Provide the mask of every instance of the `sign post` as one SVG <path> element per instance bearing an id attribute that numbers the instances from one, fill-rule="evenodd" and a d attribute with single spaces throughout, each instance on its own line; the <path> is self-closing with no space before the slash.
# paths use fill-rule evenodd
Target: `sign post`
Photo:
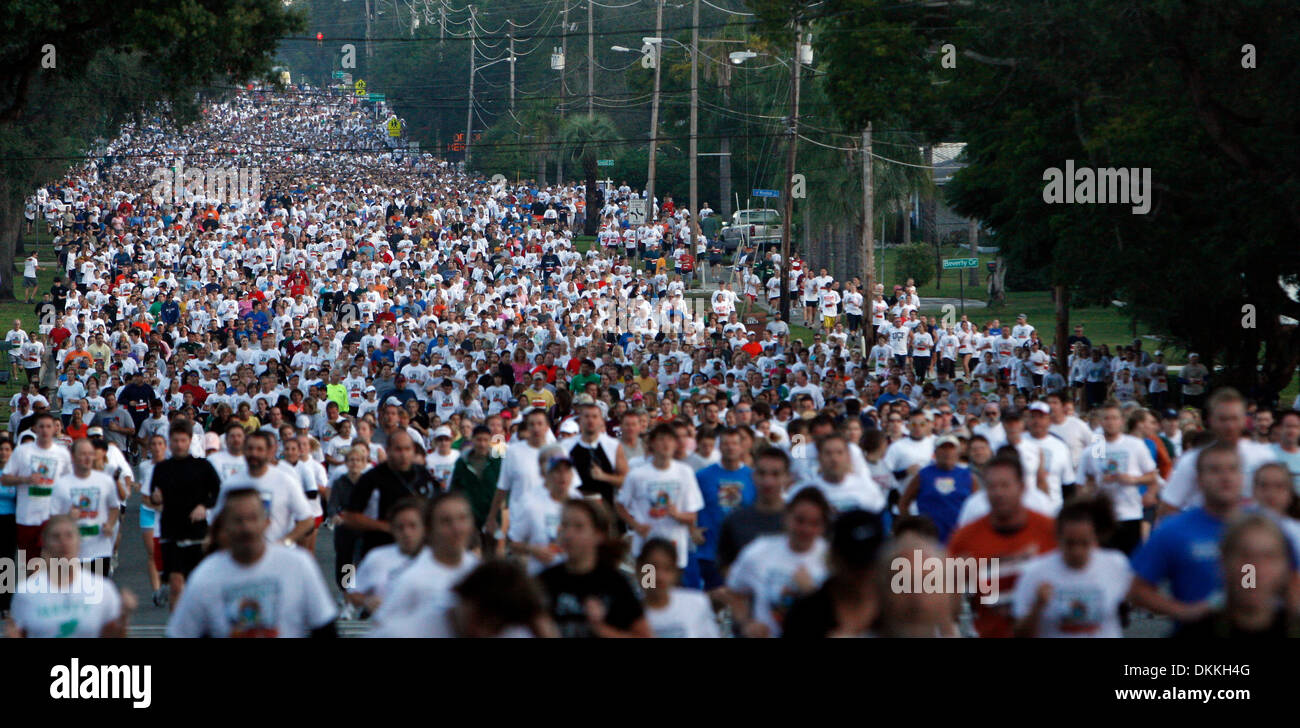
<path id="1" fill-rule="evenodd" d="M 638 225 L 645 223 L 647 213 L 646 199 L 633 199 L 628 202 L 628 218 L 629 224 Z"/>
<path id="2" fill-rule="evenodd" d="M 977 268 L 979 263 L 978 258 L 953 258 L 943 260 L 942 266 L 944 270 L 958 269 Z M 964 275 L 958 274 L 961 306 L 961 314 L 965 316 L 964 307 Z"/>

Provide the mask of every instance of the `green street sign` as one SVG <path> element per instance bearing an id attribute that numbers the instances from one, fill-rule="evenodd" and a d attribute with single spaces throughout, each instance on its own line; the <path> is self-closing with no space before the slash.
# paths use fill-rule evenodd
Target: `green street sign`
<path id="1" fill-rule="evenodd" d="M 601 167 L 610 167 L 614 166 L 614 160 L 610 159 L 597 159 L 597 165 Z"/>
<path id="2" fill-rule="evenodd" d="M 368 94 L 368 101 L 381 101 L 386 100 L 385 94 L 381 93 L 372 93 Z"/>
<path id="3" fill-rule="evenodd" d="M 344 71 L 333 71 L 332 78 L 337 79 L 342 79 L 344 75 Z"/>
<path id="4" fill-rule="evenodd" d="M 979 264 L 978 258 L 954 258 L 952 259 L 944 259 L 942 266 L 944 270 L 953 269 L 977 268 Z"/>

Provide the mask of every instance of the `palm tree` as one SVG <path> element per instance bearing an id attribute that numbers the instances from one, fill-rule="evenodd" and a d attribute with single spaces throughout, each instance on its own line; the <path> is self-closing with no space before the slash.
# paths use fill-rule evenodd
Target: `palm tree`
<path id="1" fill-rule="evenodd" d="M 520 148 L 529 150 L 528 155 L 532 160 L 538 184 L 545 185 L 547 164 L 554 159 L 553 146 L 559 127 L 559 120 L 553 110 L 541 104 L 530 104 L 517 116 L 519 141 L 523 142 Z"/>
<path id="2" fill-rule="evenodd" d="M 608 117 L 601 115 L 587 116 L 574 116 L 567 119 L 561 128 L 559 134 L 562 152 L 568 160 L 582 169 L 584 174 L 586 195 L 586 209 L 584 235 L 595 235 L 599 216 L 598 202 L 595 194 L 598 176 L 598 160 L 604 155 L 610 155 L 618 133 L 614 124 Z"/>

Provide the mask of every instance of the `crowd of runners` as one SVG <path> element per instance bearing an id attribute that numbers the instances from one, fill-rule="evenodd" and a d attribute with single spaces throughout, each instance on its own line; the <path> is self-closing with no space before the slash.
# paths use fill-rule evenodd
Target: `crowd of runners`
<path id="1" fill-rule="evenodd" d="M 203 120 L 181 131 L 157 120 L 127 126 L 102 156 L 33 194 L 27 224 L 53 236 L 56 260 L 31 254 L 22 271 L 35 326 L 16 320 L 5 336 L 16 392 L 0 447 L 0 550 L 23 571 L 0 595 L 9 636 L 124 635 L 141 598 L 169 608 L 168 636 L 331 636 L 339 620 L 364 620 L 380 636 L 1121 636 L 1134 611 L 1168 617 L 1177 636 L 1288 635 L 1293 631 L 1300 538 L 1300 412 L 1211 386 L 1212 373 L 1194 352 L 1171 371 L 1161 351 L 1092 341 L 1076 326 L 1063 363 L 1029 319 L 936 322 L 910 283 L 871 289 L 789 261 L 791 307 L 812 337 L 805 341 L 777 316 L 782 259 L 772 250 L 743 247 L 727 262 L 713 239 L 690 239 L 690 212 L 665 197 L 644 225 L 628 223 L 633 189 L 486 181 L 392 141 L 372 104 L 302 85 L 292 95 L 254 87 L 205 108 Z M 995 564 L 991 582 L 900 586 L 899 576 L 940 558 Z M 140 550 L 153 594 L 134 595 L 112 582 L 123 551 Z M 600 233 L 590 246 L 574 241 L 590 213 Z M 121 539 L 123 519 L 139 519 L 140 543 Z M 213 191 L 230 168 L 240 189 Z M 41 291 L 40 268 L 54 266 L 54 284 Z M 323 574 L 316 556 L 333 553 L 334 568 Z"/>

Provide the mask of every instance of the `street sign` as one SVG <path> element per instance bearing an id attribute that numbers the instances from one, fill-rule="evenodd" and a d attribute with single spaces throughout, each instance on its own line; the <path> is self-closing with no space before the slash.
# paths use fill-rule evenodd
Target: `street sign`
<path id="1" fill-rule="evenodd" d="M 401 135 L 402 126 L 401 121 L 396 117 L 392 117 L 387 123 L 387 129 L 389 137 L 400 137 Z"/>
<path id="2" fill-rule="evenodd" d="M 597 166 L 602 167 L 611 167 L 615 164 L 613 159 L 597 159 Z"/>
<path id="3" fill-rule="evenodd" d="M 355 95 L 359 97 L 367 95 L 366 86 L 366 82 L 363 80 L 357 80 L 354 85 Z"/>
<path id="4" fill-rule="evenodd" d="M 779 198 L 781 193 L 777 190 L 763 189 L 752 189 L 752 197 L 767 198 Z"/>
<path id="5" fill-rule="evenodd" d="M 628 219 L 630 224 L 635 225 L 639 225 L 646 222 L 646 199 L 635 199 L 628 202 Z"/>
<path id="6" fill-rule="evenodd" d="M 341 79 L 344 84 L 351 86 L 353 78 L 351 73 L 343 73 Z"/>
<path id="7" fill-rule="evenodd" d="M 344 71 L 332 71 L 332 78 L 337 79 L 342 79 L 344 75 Z"/>
<path id="8" fill-rule="evenodd" d="M 385 94 L 381 93 L 368 93 L 368 101 L 382 101 L 386 100 Z"/>
<path id="9" fill-rule="evenodd" d="M 944 270 L 955 269 L 977 268 L 979 264 L 978 258 L 954 258 L 950 259 L 944 259 L 942 266 Z"/>

